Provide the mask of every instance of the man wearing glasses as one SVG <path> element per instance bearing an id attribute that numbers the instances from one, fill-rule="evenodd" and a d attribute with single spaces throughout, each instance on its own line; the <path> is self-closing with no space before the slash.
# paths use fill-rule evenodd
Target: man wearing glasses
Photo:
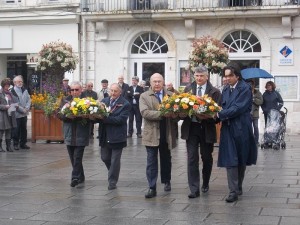
<path id="1" fill-rule="evenodd" d="M 72 171 L 70 187 L 74 187 L 81 183 L 85 181 L 84 168 L 83 170 L 82 160 L 85 147 L 89 145 L 90 127 L 90 122 L 83 123 L 81 119 L 76 118 L 76 119 L 67 118 L 67 117 L 59 113 L 59 117 L 63 122 L 64 139 L 65 141 L 72 166 Z M 79 98 L 82 92 L 82 88 L 81 83 L 77 81 L 73 81 L 70 86 L 71 95 L 62 100 L 61 108 L 64 106 L 68 107 L 71 103 L 74 98 Z"/>

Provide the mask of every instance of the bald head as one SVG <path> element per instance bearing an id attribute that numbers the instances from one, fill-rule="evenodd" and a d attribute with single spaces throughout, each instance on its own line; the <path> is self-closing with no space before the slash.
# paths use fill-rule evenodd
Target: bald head
<path id="1" fill-rule="evenodd" d="M 164 79 L 162 75 L 158 73 L 154 73 L 150 78 L 150 81 L 151 87 L 154 92 L 158 92 L 162 90 L 163 88 L 164 83 Z"/>

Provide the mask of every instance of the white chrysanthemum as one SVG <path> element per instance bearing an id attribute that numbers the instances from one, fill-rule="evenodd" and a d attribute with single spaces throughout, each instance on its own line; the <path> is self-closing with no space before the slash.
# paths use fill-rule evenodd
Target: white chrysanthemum
<path id="1" fill-rule="evenodd" d="M 192 106 L 194 105 L 194 102 L 189 102 L 189 105 Z"/>
<path id="2" fill-rule="evenodd" d="M 175 102 L 177 103 L 181 100 L 178 98 L 174 100 L 176 101 Z"/>
<path id="3" fill-rule="evenodd" d="M 71 107 L 72 105 L 74 107 L 76 104 L 75 100 L 74 102 L 73 100 L 71 103 Z"/>
<path id="4" fill-rule="evenodd" d="M 89 111 L 93 111 L 94 109 L 92 106 L 88 108 Z"/>
<path id="5" fill-rule="evenodd" d="M 209 99 L 206 99 L 206 102 L 209 103 L 211 102 L 211 99 L 207 98 Z"/>
<path id="6" fill-rule="evenodd" d="M 93 111 L 96 113 L 98 111 L 98 107 L 94 107 Z"/>
<path id="7" fill-rule="evenodd" d="M 189 103 L 189 98 L 183 98 L 182 97 L 181 102 L 187 103 L 185 104 Z"/>

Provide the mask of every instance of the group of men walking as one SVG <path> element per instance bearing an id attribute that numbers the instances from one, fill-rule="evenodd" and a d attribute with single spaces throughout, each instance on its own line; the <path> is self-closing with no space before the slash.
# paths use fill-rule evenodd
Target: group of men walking
<path id="1" fill-rule="evenodd" d="M 194 77 L 195 81 L 184 90 L 198 96 L 206 94 L 222 106 L 222 110 L 213 117 L 200 119 L 194 116 L 185 118 L 182 124 L 181 138 L 186 140 L 188 181 L 190 191 L 189 198 L 196 198 L 200 196 L 200 190 L 204 193 L 209 192 L 209 185 L 213 164 L 213 148 L 216 141 L 216 123 L 222 122 L 218 162 L 218 167 L 225 167 L 227 171 L 229 194 L 225 201 L 230 202 L 238 201 L 238 196 L 242 194 L 242 187 L 246 166 L 256 164 L 257 152 L 257 146 L 254 139 L 250 114 L 252 105 L 252 91 L 250 86 L 241 79 L 240 71 L 236 68 L 229 66 L 224 68 L 223 73 L 229 84 L 224 88 L 222 93 L 209 82 L 207 68 L 202 66 L 195 69 Z M 133 84 L 130 88 L 122 83 L 122 77 L 119 77 L 119 83 L 113 83 L 110 87 L 110 95 L 101 100 L 106 106 L 111 108 L 109 116 L 100 121 L 99 142 L 101 150 L 101 157 L 108 170 L 108 189 L 113 191 L 117 186 L 121 164 L 122 149 L 127 145 L 127 138 L 132 136 L 133 132 L 130 123 L 127 134 L 127 117 L 131 121 L 129 112 L 140 113 L 141 118 L 135 115 L 136 123 L 141 123 L 142 117 L 144 122 L 143 135 L 137 126 L 137 137 L 142 137 L 142 144 L 146 146 L 147 158 L 146 174 L 149 188 L 144 198 L 154 198 L 157 194 L 158 165 L 160 164 L 160 173 L 161 181 L 164 185 L 164 191 L 171 191 L 171 150 L 177 146 L 177 124 L 178 120 L 161 116 L 158 107 L 165 95 L 172 96 L 173 92 L 168 91 L 164 84 L 164 79 L 161 74 L 155 73 L 150 77 L 150 89 L 145 92 L 134 85 L 138 78 L 132 78 Z M 73 187 L 84 181 L 84 174 L 82 164 L 82 157 L 84 148 L 89 142 L 83 141 L 86 137 L 85 131 L 90 129 L 90 122 L 83 127 L 80 121 L 63 117 L 65 138 L 71 161 L 73 167 L 71 185 Z M 68 105 L 73 98 L 82 91 L 80 83 L 72 82 L 71 87 L 71 98 L 65 100 L 62 105 Z M 202 160 L 202 185 L 200 189 L 200 176 L 199 165 L 200 155 Z M 82 143 L 71 143 L 75 140 L 78 142 L 82 139 Z M 158 163 L 158 153 L 160 158 L 160 163 Z"/>

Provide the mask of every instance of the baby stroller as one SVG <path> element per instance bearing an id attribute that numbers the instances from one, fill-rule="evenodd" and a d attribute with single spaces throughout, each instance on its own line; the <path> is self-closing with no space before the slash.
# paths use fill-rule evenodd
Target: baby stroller
<path id="1" fill-rule="evenodd" d="M 261 146 L 262 149 L 272 148 L 275 150 L 279 150 L 280 148 L 285 149 L 286 147 L 285 139 L 286 125 L 287 113 L 287 109 L 284 107 L 285 112 L 273 109 L 269 113 L 267 118 L 267 122 Z"/>

